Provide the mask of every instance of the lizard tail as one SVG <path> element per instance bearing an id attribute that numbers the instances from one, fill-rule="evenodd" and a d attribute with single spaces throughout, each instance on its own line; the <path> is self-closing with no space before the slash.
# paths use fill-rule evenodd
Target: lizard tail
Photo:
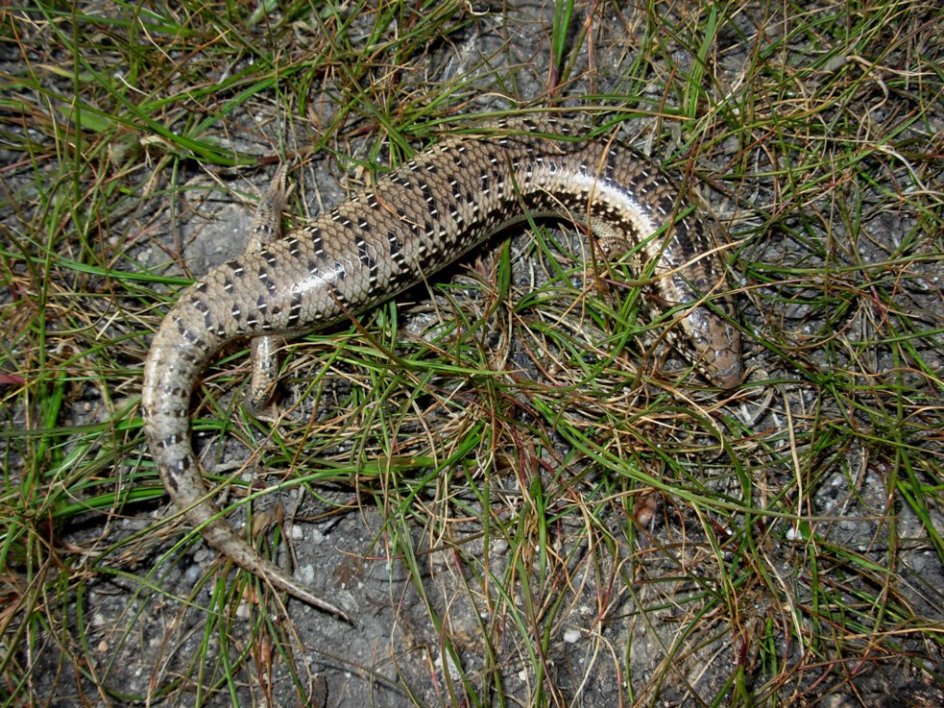
<path id="1" fill-rule="evenodd" d="M 145 432 L 150 450 L 163 482 L 174 502 L 182 511 L 188 522 L 201 531 L 210 546 L 242 567 L 262 578 L 272 586 L 312 606 L 350 622 L 350 618 L 336 606 L 314 595 L 303 585 L 274 564 L 259 556 L 258 552 L 236 533 L 210 498 L 210 491 L 204 482 L 192 448 L 189 416 L 190 398 L 199 372 L 207 362 L 229 339 L 204 331 L 197 335 L 191 332 L 184 323 L 191 321 L 193 314 L 185 310 L 193 307 L 194 298 L 184 296 L 169 314 L 156 335 L 145 365 L 142 399 Z"/>

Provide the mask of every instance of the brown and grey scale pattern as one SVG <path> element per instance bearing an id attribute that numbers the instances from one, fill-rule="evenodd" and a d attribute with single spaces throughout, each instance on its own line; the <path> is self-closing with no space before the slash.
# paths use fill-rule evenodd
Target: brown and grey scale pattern
<path id="1" fill-rule="evenodd" d="M 618 258 L 635 248 L 653 265 L 660 308 L 684 308 L 678 325 L 694 365 L 710 380 L 722 388 L 736 385 L 743 376 L 738 333 L 721 316 L 697 303 L 724 282 L 721 259 L 709 253 L 714 246 L 699 219 L 676 217 L 683 207 L 671 182 L 634 152 L 616 143 L 554 139 L 575 133 L 566 124 L 539 117 L 494 126 L 485 136 L 452 138 L 419 155 L 363 192 L 280 240 L 275 239 L 284 190 L 284 170 L 261 205 L 246 254 L 210 271 L 203 280 L 184 291 L 156 334 L 145 367 L 142 402 L 146 436 L 166 489 L 191 523 L 202 526 L 205 537 L 214 548 L 277 587 L 314 606 L 344 616 L 340 610 L 311 594 L 306 588 L 260 556 L 221 519 L 208 496 L 190 444 L 189 406 L 192 389 L 202 368 L 223 345 L 239 338 L 253 338 L 255 366 L 265 368 L 272 335 L 289 335 L 334 323 L 392 296 L 433 273 L 506 226 L 524 218 L 523 208 L 536 216 L 557 215 L 589 222 L 608 256 Z M 720 300 L 720 311 L 730 314 L 730 303 Z"/>

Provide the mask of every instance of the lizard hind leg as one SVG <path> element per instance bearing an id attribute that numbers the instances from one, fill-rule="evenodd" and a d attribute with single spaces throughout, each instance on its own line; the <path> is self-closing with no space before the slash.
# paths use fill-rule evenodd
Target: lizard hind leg
<path id="1" fill-rule="evenodd" d="M 284 339 L 276 335 L 261 335 L 253 338 L 250 343 L 252 369 L 249 387 L 243 403 L 254 417 L 272 422 L 275 417 L 274 405 L 270 405 L 278 378 L 279 365 L 278 350 L 284 345 Z M 250 236 L 245 249 L 246 253 L 259 252 L 268 244 L 278 239 L 281 233 L 281 218 L 288 195 L 286 184 L 288 167 L 286 163 L 282 163 L 259 202 L 255 211 L 250 229 Z"/>

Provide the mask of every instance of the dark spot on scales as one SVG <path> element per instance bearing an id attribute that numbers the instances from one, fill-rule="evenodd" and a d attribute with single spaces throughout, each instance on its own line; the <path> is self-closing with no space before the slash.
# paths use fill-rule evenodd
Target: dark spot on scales
<path id="1" fill-rule="evenodd" d="M 401 245 L 399 241 L 395 232 L 391 230 L 387 232 L 387 235 L 389 247 L 389 252 L 391 256 L 395 256 L 399 253 L 401 249 Z"/>
<path id="2" fill-rule="evenodd" d="M 436 216 L 438 213 L 438 203 L 433 194 L 430 185 L 425 181 L 420 183 L 420 190 L 428 207 L 428 212 L 430 216 Z"/>
<path id="3" fill-rule="evenodd" d="M 376 261 L 371 254 L 367 242 L 362 239 L 357 242 L 358 257 L 362 265 L 367 268 L 372 270 L 372 269 L 376 268 Z"/>
<path id="4" fill-rule="evenodd" d="M 287 321 L 287 326 L 291 326 L 297 322 L 300 316 L 302 299 L 300 292 L 293 292 L 290 304 L 289 315 Z"/>

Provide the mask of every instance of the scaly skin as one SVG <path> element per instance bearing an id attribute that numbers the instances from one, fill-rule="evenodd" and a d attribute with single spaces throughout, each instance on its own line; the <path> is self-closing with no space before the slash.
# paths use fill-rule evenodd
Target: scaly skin
<path id="1" fill-rule="evenodd" d="M 145 366 L 142 402 L 147 441 L 168 492 L 190 523 L 201 526 L 209 545 L 274 586 L 315 607 L 345 617 L 342 611 L 316 596 L 283 571 L 259 556 L 219 515 L 200 474 L 190 442 L 189 411 L 192 390 L 202 369 L 219 349 L 233 340 L 284 335 L 329 326 L 384 300 L 431 275 L 507 225 L 523 219 L 522 206 L 535 216 L 557 215 L 589 222 L 607 256 L 618 258 L 640 243 L 643 257 L 653 264 L 660 308 L 684 308 L 677 324 L 693 364 L 711 381 L 724 389 L 738 384 L 743 376 L 738 332 L 699 302 L 724 282 L 723 267 L 704 228 L 697 218 L 676 219 L 680 206 L 678 192 L 658 170 L 619 143 L 552 139 L 572 132 L 564 124 L 543 117 L 510 122 L 482 136 L 447 139 L 381 179 L 373 186 L 278 241 L 255 235 L 246 254 L 210 271 L 202 280 L 184 291 L 154 338 Z M 725 313 L 731 313 L 730 302 L 714 301 Z M 270 190 L 270 201 L 279 202 L 279 190 Z"/>

